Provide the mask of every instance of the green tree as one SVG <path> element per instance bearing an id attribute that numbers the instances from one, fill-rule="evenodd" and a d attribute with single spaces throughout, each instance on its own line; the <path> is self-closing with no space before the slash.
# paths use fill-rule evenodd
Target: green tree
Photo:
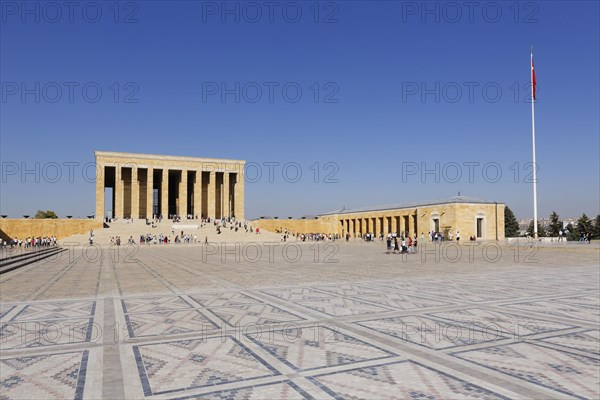
<path id="1" fill-rule="evenodd" d="M 537 222 L 538 230 L 538 237 L 545 237 L 546 235 L 546 233 L 543 227 L 538 223 Z M 533 220 L 532 220 L 529 225 L 528 229 L 527 230 L 527 235 L 531 236 L 532 237 L 534 236 L 534 232 Z"/>
<path id="2" fill-rule="evenodd" d="M 519 234 L 519 225 L 517 220 L 514 214 L 510 208 L 507 205 L 505 208 L 504 220 L 505 230 L 505 237 L 517 237 Z"/>
<path id="3" fill-rule="evenodd" d="M 38 210 L 35 215 L 34 218 L 37 219 L 57 219 L 58 217 L 54 211 L 47 210 L 47 211 Z"/>
<path id="4" fill-rule="evenodd" d="M 569 241 L 575 241 L 579 240 L 579 233 L 577 229 L 570 223 L 566 226 L 565 230 L 566 229 L 565 235 Z"/>
<path id="5" fill-rule="evenodd" d="M 577 230 L 580 234 L 583 233 L 591 233 L 593 229 L 592 222 L 586 214 L 585 213 L 578 219 L 577 224 Z"/>
<path id="6" fill-rule="evenodd" d="M 559 236 L 559 232 L 562 228 L 562 223 L 559 219 L 559 216 L 554 210 L 550 216 L 549 232 L 549 236 L 553 237 L 557 237 Z"/>
<path id="7" fill-rule="evenodd" d="M 599 239 L 600 239 L 600 213 L 595 219 L 594 225 L 593 236 L 594 238 Z"/>

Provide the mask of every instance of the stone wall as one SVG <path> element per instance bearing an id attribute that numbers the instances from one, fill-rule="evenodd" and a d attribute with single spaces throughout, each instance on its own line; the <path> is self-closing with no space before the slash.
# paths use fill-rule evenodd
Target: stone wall
<path id="1" fill-rule="evenodd" d="M 328 218 L 320 218 L 318 219 L 265 219 L 253 220 L 251 223 L 252 226 L 272 232 L 276 232 L 278 230 L 286 230 L 297 233 L 336 233 L 335 225 L 332 225 L 332 220 Z"/>
<path id="2" fill-rule="evenodd" d="M 101 221 L 90 219 L 0 219 L 0 237 L 5 240 L 16 237 L 22 239 L 31 236 L 37 237 L 42 236 L 55 236 L 60 239 L 74 235 L 87 233 L 92 229 L 101 229 L 103 225 Z"/>
<path id="3" fill-rule="evenodd" d="M 477 217 L 483 217 L 483 239 L 492 240 L 504 240 L 504 204 L 458 204 L 456 207 L 456 225 L 459 229 L 461 233 L 461 240 L 466 240 L 472 235 L 476 234 Z"/>

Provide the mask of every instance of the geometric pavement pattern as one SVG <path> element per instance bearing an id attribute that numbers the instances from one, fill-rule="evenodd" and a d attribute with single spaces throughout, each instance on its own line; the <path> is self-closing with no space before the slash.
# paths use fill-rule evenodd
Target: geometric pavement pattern
<path id="1" fill-rule="evenodd" d="M 515 343 L 471 351 L 453 353 L 458 357 L 497 371 L 576 397 L 593 398 L 598 395 L 598 372 L 600 368 L 600 359 L 580 355 L 545 347 L 531 343 Z"/>
<path id="2" fill-rule="evenodd" d="M 88 350 L 47 355 L 26 356 L 0 359 L 0 368 L 2 375 L 0 382 L 1 393 L 0 398 L 6 399 L 23 397 L 23 393 L 27 393 L 28 397 L 34 399 L 63 398 L 82 398 L 85 381 L 88 358 Z"/>
<path id="3" fill-rule="evenodd" d="M 245 263 L 201 262 L 201 247 L 151 246 L 139 249 L 134 260 L 114 259 L 113 249 L 103 249 L 101 259 L 92 261 L 76 256 L 74 260 L 42 262 L 0 276 L 0 399 L 60 398 L 237 399 L 411 399 L 593 398 L 600 398 L 600 275 L 596 254 L 577 250 L 540 252 L 541 263 L 531 265 L 514 262 L 512 253 L 492 266 L 478 258 L 472 263 L 421 263 L 417 255 L 406 258 L 385 255 L 377 245 L 361 244 L 339 245 L 340 264 L 315 263 L 312 247 L 308 258 L 291 264 L 281 260 Z M 368 260 L 369 268 L 365 269 L 361 260 Z"/>

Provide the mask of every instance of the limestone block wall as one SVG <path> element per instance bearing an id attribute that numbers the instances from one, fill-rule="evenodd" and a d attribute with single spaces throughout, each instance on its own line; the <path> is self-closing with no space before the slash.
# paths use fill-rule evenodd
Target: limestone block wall
<path id="1" fill-rule="evenodd" d="M 490 240 L 504 240 L 504 204 L 459 204 L 455 206 L 457 210 L 456 215 L 456 227 L 461 231 L 461 240 L 467 240 L 471 236 L 475 236 L 477 227 L 477 218 L 483 218 L 483 239 Z"/>
<path id="2" fill-rule="evenodd" d="M 254 227 L 258 227 L 267 231 L 274 232 L 280 229 L 298 233 L 336 233 L 335 225 L 332 224 L 333 220 L 329 218 L 324 218 L 322 217 L 318 219 L 263 219 L 253 220 L 250 224 Z"/>
<path id="3" fill-rule="evenodd" d="M 103 222 L 93 219 L 0 219 L 0 237 L 4 240 L 15 237 L 22 239 L 31 236 L 37 237 L 42 236 L 56 236 L 59 240 L 74 235 L 87 233 L 92 229 L 96 230 L 102 228 Z"/>

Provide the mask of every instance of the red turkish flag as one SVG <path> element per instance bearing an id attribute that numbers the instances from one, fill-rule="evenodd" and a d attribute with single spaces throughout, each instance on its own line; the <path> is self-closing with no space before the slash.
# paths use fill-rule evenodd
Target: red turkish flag
<path id="1" fill-rule="evenodd" d="M 536 100 L 536 77 L 535 73 L 534 66 L 533 56 L 531 56 L 531 76 L 532 92 L 533 100 Z"/>

